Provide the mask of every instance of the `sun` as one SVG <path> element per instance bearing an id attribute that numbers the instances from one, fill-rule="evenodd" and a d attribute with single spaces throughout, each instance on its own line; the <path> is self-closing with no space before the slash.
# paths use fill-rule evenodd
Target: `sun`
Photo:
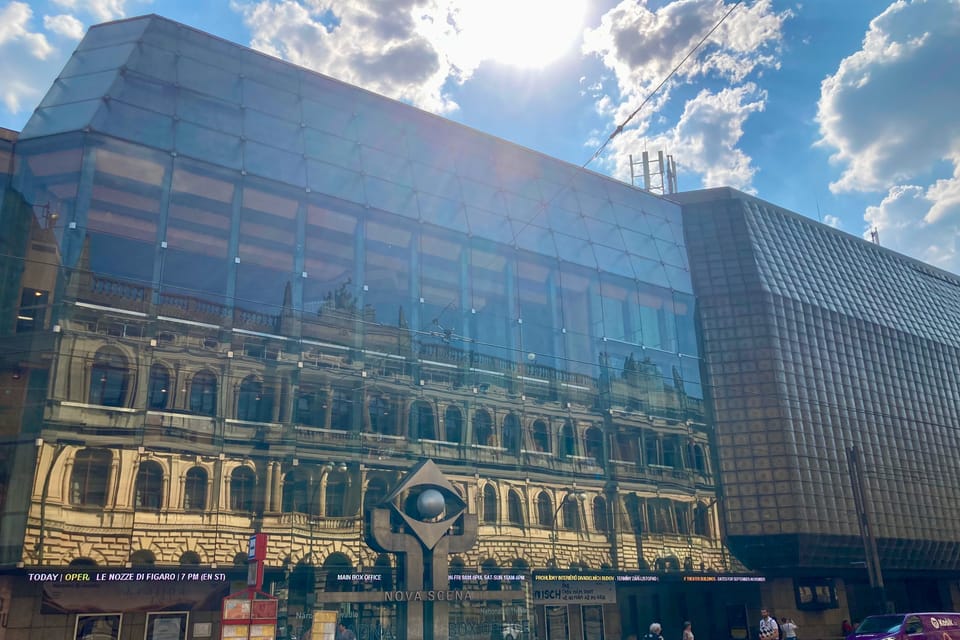
<path id="1" fill-rule="evenodd" d="M 464 0 L 459 3 L 457 14 L 460 45 L 469 49 L 469 55 L 478 60 L 492 60 L 511 66 L 533 69 L 545 67 L 565 53 L 577 43 L 583 28 L 586 0 Z"/>

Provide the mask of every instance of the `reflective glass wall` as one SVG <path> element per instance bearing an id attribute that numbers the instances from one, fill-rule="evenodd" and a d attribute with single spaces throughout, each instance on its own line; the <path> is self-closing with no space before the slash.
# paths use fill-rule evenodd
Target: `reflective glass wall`
<path id="1" fill-rule="evenodd" d="M 185 565 L 216 569 L 243 565 L 246 539 L 255 530 L 270 535 L 268 583 L 281 597 L 291 633 L 302 634 L 314 612 L 352 603 L 343 612 L 359 629 L 398 628 L 401 604 L 379 597 L 423 569 L 370 545 L 364 515 L 385 501 L 410 501 L 413 494 L 391 495 L 415 463 L 433 459 L 478 523 L 477 544 L 448 556 L 451 590 L 483 594 L 450 614 L 450 624 L 488 638 L 493 627 L 545 635 L 547 623 L 579 625 L 620 621 L 615 588 L 596 593 L 599 611 L 567 610 L 535 588 L 538 570 L 677 577 L 736 569 L 719 540 L 710 431 L 705 421 L 692 296 L 678 205 L 153 16 L 92 28 L 22 133 L 2 223 L 21 225 L 5 319 L 7 352 L 37 354 L 26 361 L 9 356 L 3 365 L 24 381 L 8 446 L 26 448 L 34 486 L 6 510 L 3 562 L 27 567 Z"/>

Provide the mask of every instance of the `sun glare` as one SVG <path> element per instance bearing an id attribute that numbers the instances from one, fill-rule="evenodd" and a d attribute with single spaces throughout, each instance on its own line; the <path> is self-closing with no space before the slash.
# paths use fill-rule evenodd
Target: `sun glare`
<path id="1" fill-rule="evenodd" d="M 541 68 L 563 55 L 571 46 L 575 45 L 583 28 L 586 0 L 465 0 L 460 6 L 458 23 L 462 28 L 460 35 L 462 45 L 472 49 L 471 54 L 477 59 L 494 60 L 508 65 L 526 68 Z"/>

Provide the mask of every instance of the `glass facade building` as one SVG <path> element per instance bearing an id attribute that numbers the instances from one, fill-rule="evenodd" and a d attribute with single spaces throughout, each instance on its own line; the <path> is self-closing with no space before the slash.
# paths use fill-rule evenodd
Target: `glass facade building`
<path id="1" fill-rule="evenodd" d="M 641 631 L 653 617 L 681 620 L 695 610 L 710 611 L 715 634 L 725 633 L 727 602 L 757 604 L 750 583 L 713 589 L 701 578 L 742 569 L 721 544 L 711 432 L 706 419 L 693 294 L 679 205 L 161 18 L 150 16 L 92 27 L 20 134 L 0 141 L 3 245 L 0 367 L 9 391 L 1 401 L 2 523 L 0 561 L 15 581 L 13 629 L 42 626 L 46 637 L 84 637 L 86 625 L 119 635 L 149 633 L 160 612 L 180 605 L 193 624 L 219 624 L 218 598 L 245 572 L 247 539 L 254 532 L 268 533 L 267 586 L 282 602 L 278 636 L 308 634 L 316 613 L 336 611 L 363 637 L 403 637 L 404 604 L 393 597 L 412 574 L 426 571 L 372 545 L 367 517 L 376 506 L 417 496 L 395 494 L 411 467 L 431 459 L 449 480 L 456 500 L 478 519 L 476 544 L 450 555 L 443 585 L 476 601 L 449 605 L 449 632 L 465 638 L 594 637 Z M 598 579 L 594 592 L 537 588 L 570 573 Z M 99 582 L 137 577 L 122 601 Z M 99 584 L 73 589 L 59 583 L 74 571 Z M 164 576 L 177 576 L 176 596 L 155 593 Z"/>
<path id="2" fill-rule="evenodd" d="M 960 363 L 960 281 L 958 277 L 728 188 L 672 195 L 681 204 L 701 326 L 703 351 L 711 392 L 728 543 L 735 554 L 749 566 L 771 573 L 844 578 L 852 619 L 870 610 L 872 604 L 863 566 L 865 554 L 854 496 L 855 477 L 864 485 L 865 507 L 890 601 L 906 611 L 950 606 L 960 566 L 958 505 L 960 487 L 950 470 L 958 444 L 957 422 L 960 405 L 955 373 Z M 852 476 L 846 453 L 855 447 L 863 472 Z M 810 608 L 831 605 L 812 596 Z"/>

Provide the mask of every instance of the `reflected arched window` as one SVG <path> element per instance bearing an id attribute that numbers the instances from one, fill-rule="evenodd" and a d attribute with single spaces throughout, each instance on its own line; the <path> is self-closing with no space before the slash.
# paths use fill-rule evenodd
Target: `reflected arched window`
<path id="1" fill-rule="evenodd" d="M 264 422 L 271 420 L 272 404 L 269 394 L 264 393 L 263 384 L 253 376 L 249 376 L 241 382 L 238 394 L 237 411 L 237 416 L 239 420 Z"/>
<path id="2" fill-rule="evenodd" d="M 529 565 L 524 559 L 516 558 L 511 565 L 511 574 L 518 577 L 525 576 L 529 581 L 530 567 Z M 509 582 L 510 589 L 517 590 L 522 589 L 525 580 L 516 579 Z"/>
<path id="3" fill-rule="evenodd" d="M 156 561 L 154 553 L 148 550 L 139 550 L 130 555 L 130 561 L 133 566 L 146 566 L 155 565 Z"/>
<path id="4" fill-rule="evenodd" d="M 534 449 L 539 452 L 550 453 L 551 451 L 549 432 L 546 422 L 538 419 L 533 424 L 533 441 Z"/>
<path id="5" fill-rule="evenodd" d="M 694 513 L 694 534 L 710 538 L 710 530 L 709 507 L 701 503 L 696 506 Z"/>
<path id="6" fill-rule="evenodd" d="M 160 509 L 162 505 L 163 471 L 161 466 L 157 462 L 148 460 L 140 464 L 137 474 L 135 485 L 135 508 L 155 511 Z"/>
<path id="7" fill-rule="evenodd" d="M 681 457 L 679 453 L 679 447 L 676 438 L 671 437 L 663 439 L 663 465 L 666 466 L 678 469 L 682 467 Z"/>
<path id="8" fill-rule="evenodd" d="M 508 495 L 508 514 L 509 522 L 514 525 L 520 526 L 524 526 L 524 521 L 522 504 L 522 500 L 519 493 L 515 490 L 511 490 Z"/>
<path id="9" fill-rule="evenodd" d="M 334 552 L 327 557 L 322 566 L 322 571 L 326 573 L 325 586 L 325 592 L 348 591 L 352 589 L 352 583 L 349 581 L 340 581 L 338 575 L 352 573 L 352 564 L 349 558 L 341 552 Z"/>
<path id="10" fill-rule="evenodd" d="M 206 470 L 201 467 L 192 467 L 185 475 L 184 500 L 184 509 L 187 511 L 203 511 L 206 507 L 206 500 L 208 480 L 208 476 Z"/>
<path id="11" fill-rule="evenodd" d="M 73 559 L 69 562 L 68 567 L 93 567 L 97 566 L 97 562 L 92 559 L 87 557 L 81 557 Z"/>
<path id="12" fill-rule="evenodd" d="M 541 492 L 537 499 L 537 510 L 538 522 L 540 526 L 545 527 L 552 528 L 554 519 L 554 514 L 551 497 L 545 492 Z"/>
<path id="13" fill-rule="evenodd" d="M 434 422 L 434 414 L 432 406 L 428 403 L 424 401 L 416 401 L 411 405 L 409 417 L 409 427 L 408 431 L 410 439 L 422 439 L 435 440 L 436 436 Z"/>
<path id="14" fill-rule="evenodd" d="M 347 472 L 330 472 L 327 476 L 325 492 L 325 516 L 330 517 L 343 517 L 348 515 L 346 502 L 348 497 L 349 477 Z"/>
<path id="15" fill-rule="evenodd" d="M 465 574 L 466 566 L 462 558 L 458 557 L 453 557 L 450 561 L 448 567 L 450 578 L 449 584 L 451 589 L 456 590 L 461 590 L 463 587 L 463 580 L 462 576 Z"/>
<path id="16" fill-rule="evenodd" d="M 387 554 L 379 554 L 376 559 L 373 568 L 373 572 L 380 577 L 380 581 L 379 588 L 385 591 L 389 591 L 393 589 L 393 567 L 390 558 Z"/>
<path id="17" fill-rule="evenodd" d="M 388 495 L 387 484 L 382 478 L 373 477 L 369 480 L 364 498 L 364 507 L 368 509 L 378 507 Z"/>
<path id="18" fill-rule="evenodd" d="M 371 432 L 386 435 L 394 435 L 396 430 L 396 412 L 393 403 L 390 398 L 382 395 L 372 395 L 368 402 L 368 413 Z"/>
<path id="19" fill-rule="evenodd" d="M 569 530 L 578 531 L 581 529 L 580 514 L 580 505 L 578 499 L 569 497 L 563 500 L 562 509 L 562 518 L 564 528 Z"/>
<path id="20" fill-rule="evenodd" d="M 252 469 L 246 466 L 239 466 L 231 473 L 230 490 L 230 506 L 233 511 L 252 513 L 254 510 L 254 495 L 256 483 L 256 476 Z"/>
<path id="21" fill-rule="evenodd" d="M 193 551 L 185 551 L 181 556 L 178 563 L 182 566 L 196 566 L 201 564 L 201 560 L 200 555 Z"/>
<path id="22" fill-rule="evenodd" d="M 444 414 L 445 438 L 447 442 L 454 443 L 461 443 L 463 438 L 463 415 L 458 407 L 454 406 L 448 406 Z"/>
<path id="23" fill-rule="evenodd" d="M 494 445 L 493 434 L 493 422 L 489 413 L 485 410 L 478 410 L 474 415 L 474 427 L 475 443 L 479 445 L 485 445 L 490 446 Z"/>
<path id="24" fill-rule="evenodd" d="M 706 473 L 706 459 L 703 446 L 699 444 L 695 444 L 692 448 L 694 469 L 698 472 L 702 473 Z"/>
<path id="25" fill-rule="evenodd" d="M 585 455 L 594 459 L 598 464 L 603 464 L 603 438 L 602 431 L 596 427 L 591 427 L 586 430 L 584 435 Z"/>
<path id="26" fill-rule="evenodd" d="M 568 420 L 566 420 L 561 428 L 560 441 L 561 450 L 560 451 L 561 455 L 567 457 L 576 455 L 576 438 L 573 424 Z"/>
<path id="27" fill-rule="evenodd" d="M 331 428 L 344 431 L 351 431 L 353 424 L 353 392 L 339 389 L 335 389 L 332 396 L 331 419 Z"/>
<path id="28" fill-rule="evenodd" d="M 597 531 L 604 532 L 608 531 L 608 517 L 606 500 L 600 496 L 596 496 L 593 501 L 593 513 L 594 525 Z"/>
<path id="29" fill-rule="evenodd" d="M 83 449 L 76 454 L 71 476 L 71 491 L 70 500 L 72 504 L 79 506 L 89 506 L 104 507 L 106 503 L 108 480 L 111 468 L 112 455 L 110 451 L 99 449 Z"/>
<path id="30" fill-rule="evenodd" d="M 308 426 L 321 427 L 325 426 L 326 406 L 326 391 L 318 386 L 310 384 L 301 384 L 297 394 L 295 410 L 297 423 Z"/>
<path id="31" fill-rule="evenodd" d="M 662 459 L 660 453 L 660 445 L 659 438 L 652 432 L 648 430 L 644 432 L 644 447 L 645 461 L 647 465 L 662 465 Z"/>
<path id="32" fill-rule="evenodd" d="M 488 523 L 496 523 L 498 519 L 498 513 L 497 496 L 495 488 L 490 484 L 485 484 L 483 491 L 483 522 Z"/>
<path id="33" fill-rule="evenodd" d="M 148 409 L 161 410 L 167 408 L 168 400 L 170 396 L 170 377 L 168 369 L 163 365 L 154 363 L 151 367 L 148 388 Z"/>
<path id="34" fill-rule="evenodd" d="M 312 513 L 310 506 L 310 491 L 308 479 L 306 473 L 294 470 L 287 473 L 284 478 L 282 490 L 282 511 L 286 513 L 301 513 L 308 514 Z"/>
<path id="35" fill-rule="evenodd" d="M 503 441 L 503 447 L 512 453 L 519 453 L 521 445 L 521 434 L 519 421 L 515 414 L 509 412 L 504 418 L 502 427 Z"/>
<path id="36" fill-rule="evenodd" d="M 194 375 L 192 380 L 190 389 L 189 408 L 190 412 L 197 415 L 210 416 L 214 416 L 216 411 L 217 378 L 212 372 L 206 371 L 201 371 Z"/>
<path id="37" fill-rule="evenodd" d="M 634 493 L 629 493 L 624 496 L 624 502 L 626 513 L 630 523 L 631 529 L 635 534 L 641 534 L 644 530 L 644 505 L 642 500 Z"/>
<path id="38" fill-rule="evenodd" d="M 102 406 L 119 407 L 126 406 L 127 392 L 129 386 L 130 374 L 128 360 L 119 352 L 109 347 L 101 349 L 96 353 L 92 367 L 89 394 L 89 403 Z"/>
<path id="39" fill-rule="evenodd" d="M 481 573 L 488 575 L 499 575 L 500 573 L 498 565 L 496 561 L 492 559 L 488 559 L 481 563 Z M 490 591 L 500 591 L 502 586 L 501 580 L 497 579 L 489 579 L 487 585 L 487 589 Z"/>

